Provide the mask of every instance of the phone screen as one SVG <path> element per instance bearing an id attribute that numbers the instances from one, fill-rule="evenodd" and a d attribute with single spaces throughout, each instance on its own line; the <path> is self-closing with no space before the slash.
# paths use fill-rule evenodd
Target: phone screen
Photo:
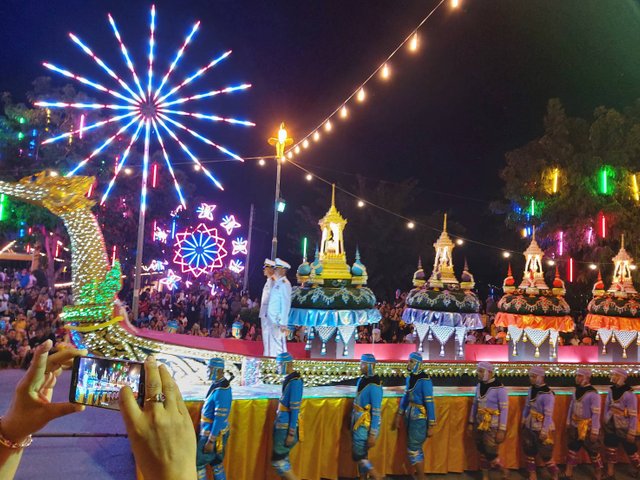
<path id="1" fill-rule="evenodd" d="M 144 394 L 144 368 L 142 363 L 127 360 L 96 357 L 75 357 L 69 396 L 69 401 L 76 403 L 115 410 L 119 410 L 118 399 L 120 390 L 125 386 L 130 386 L 138 403 L 142 406 Z"/>

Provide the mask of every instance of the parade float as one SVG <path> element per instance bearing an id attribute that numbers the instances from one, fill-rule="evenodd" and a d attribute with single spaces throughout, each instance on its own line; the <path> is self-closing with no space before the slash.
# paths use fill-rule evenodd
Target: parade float
<path id="1" fill-rule="evenodd" d="M 319 222 L 321 232 L 320 249 L 316 248 L 313 263 L 308 263 L 305 258 L 297 270 L 296 275 L 299 285 L 293 288 L 289 325 L 306 328 L 307 338 L 306 349 L 311 351 L 311 358 L 354 358 L 357 327 L 379 322 L 381 317 L 379 311 L 375 308 L 376 300 L 374 293 L 366 286 L 368 276 L 366 267 L 362 264 L 359 251 L 356 247 L 354 264 L 350 267 L 347 262 L 343 234 L 347 223 L 335 206 L 335 186 L 333 186 L 331 205 L 324 217 Z"/>
<path id="2" fill-rule="evenodd" d="M 542 260 L 544 253 L 537 243 L 534 229 L 530 246 L 524 251 L 525 265 L 522 282 L 517 287 L 509 264 L 508 274 L 503 283 L 504 294 L 498 303 L 498 312 L 495 319 L 495 326 L 507 328 L 507 339 L 513 343 L 509 353 L 509 360 L 515 361 L 532 360 L 544 358 L 554 362 L 557 358 L 558 332 L 571 332 L 576 327 L 570 314 L 570 308 L 564 297 L 566 293 L 564 281 L 560 277 L 556 264 L 555 275 L 551 289 L 545 281 Z M 540 354 L 543 349 L 544 355 Z"/>
<path id="3" fill-rule="evenodd" d="M 458 281 L 454 271 L 452 252 L 455 245 L 449 236 L 447 230 L 447 217 L 445 213 L 442 233 L 434 244 L 435 258 L 431 276 L 427 279 L 420 259 L 417 270 L 413 276 L 413 284 L 415 288 L 410 291 L 406 299 L 402 319 L 407 323 L 413 325 L 415 334 L 418 338 L 418 351 L 423 352 L 427 358 L 441 359 L 464 359 L 464 349 L 467 330 L 483 329 L 480 314 L 480 302 L 477 295 L 473 290 L 475 282 L 466 262 L 461 276 L 462 282 Z M 438 346 L 431 341 L 437 340 Z"/>
<path id="4" fill-rule="evenodd" d="M 612 281 L 609 289 L 605 290 L 605 285 L 599 270 L 598 278 L 592 290 L 593 296 L 587 307 L 588 314 L 585 319 L 585 327 L 597 332 L 597 338 L 602 348 L 600 356 L 602 361 L 615 361 L 626 360 L 629 356 L 628 352 L 634 341 L 638 339 L 638 332 L 640 328 L 640 296 L 634 286 L 632 278 L 632 271 L 635 267 L 633 259 L 624 248 L 624 234 L 621 239 L 621 246 L 616 256 L 613 257 L 614 269 Z M 631 361 L 638 361 L 638 352 L 636 351 L 631 354 Z"/>

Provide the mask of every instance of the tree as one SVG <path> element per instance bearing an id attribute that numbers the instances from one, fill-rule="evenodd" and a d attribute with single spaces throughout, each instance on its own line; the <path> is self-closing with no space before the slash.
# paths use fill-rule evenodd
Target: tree
<path id="1" fill-rule="evenodd" d="M 614 109 L 602 107 L 596 108 L 591 119 L 582 119 L 568 116 L 559 99 L 553 99 L 548 102 L 547 112 L 544 119 L 544 133 L 538 138 L 506 154 L 506 165 L 500 174 L 505 183 L 504 194 L 510 205 L 506 218 L 508 227 L 520 229 L 536 226 L 536 237 L 548 256 L 566 264 L 573 257 L 575 266 L 575 281 L 584 285 L 591 284 L 595 279 L 587 264 L 594 263 L 605 269 L 610 268 L 611 258 L 620 247 L 620 235 L 625 234 L 627 239 L 637 239 L 640 235 L 639 198 L 640 170 L 640 101 L 621 112 Z M 626 248 L 636 259 L 640 252 L 640 242 L 626 242 Z M 603 235 L 603 217 L 605 226 Z"/>

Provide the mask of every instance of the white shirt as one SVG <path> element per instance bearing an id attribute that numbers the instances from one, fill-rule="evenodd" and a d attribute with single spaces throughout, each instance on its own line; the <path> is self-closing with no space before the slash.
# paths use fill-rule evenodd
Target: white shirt
<path id="1" fill-rule="evenodd" d="M 259 318 L 266 318 L 267 314 L 267 309 L 269 301 L 270 292 L 274 283 L 274 278 L 269 277 L 265 283 L 263 289 L 261 298 L 259 314 Z"/>
<path id="2" fill-rule="evenodd" d="M 291 300 L 292 288 L 290 283 L 286 277 L 282 277 L 282 278 L 275 280 L 270 292 L 267 308 L 267 318 L 271 321 L 280 325 L 286 326 L 288 322 L 288 319 L 291 306 Z"/>

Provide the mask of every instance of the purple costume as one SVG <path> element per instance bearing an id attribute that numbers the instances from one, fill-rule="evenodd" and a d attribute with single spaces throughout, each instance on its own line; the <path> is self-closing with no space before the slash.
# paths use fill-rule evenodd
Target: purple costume
<path id="1" fill-rule="evenodd" d="M 593 386 L 590 385 L 586 386 L 576 386 L 575 392 L 572 398 L 567 416 L 568 448 L 567 465 L 577 465 L 577 454 L 581 448 L 585 448 L 589 455 L 592 463 L 595 469 L 602 469 L 604 465 L 599 451 L 600 447 L 599 434 L 601 425 L 600 424 L 601 400 L 599 394 Z M 597 437 L 594 443 L 591 438 L 592 435 Z"/>
<path id="2" fill-rule="evenodd" d="M 536 455 L 540 455 L 550 473 L 555 476 L 558 472 L 558 468 L 552 460 L 554 433 L 555 429 L 553 418 L 555 399 L 553 391 L 546 385 L 540 386 L 531 386 L 523 412 L 523 429 L 521 437 L 523 450 L 526 456 L 526 467 L 528 472 L 532 473 L 536 471 Z"/>
<path id="3" fill-rule="evenodd" d="M 498 456 L 498 444 L 495 439 L 499 430 L 506 431 L 508 411 L 508 398 L 506 390 L 502 384 L 495 378 L 488 382 L 480 382 L 477 386 L 475 395 L 470 414 L 469 421 L 474 427 L 474 439 L 480 455 L 480 465 L 483 470 L 500 467 Z"/>
<path id="4" fill-rule="evenodd" d="M 617 447 L 621 444 L 631 463 L 636 469 L 640 469 L 640 456 L 635 441 L 637 422 L 637 401 L 636 396 L 631 387 L 627 385 L 618 386 L 613 385 L 607 395 L 605 403 L 603 428 L 605 433 L 604 442 L 606 449 L 605 451 L 607 463 L 617 463 Z M 634 441 L 630 442 L 628 436 L 633 436 Z"/>

